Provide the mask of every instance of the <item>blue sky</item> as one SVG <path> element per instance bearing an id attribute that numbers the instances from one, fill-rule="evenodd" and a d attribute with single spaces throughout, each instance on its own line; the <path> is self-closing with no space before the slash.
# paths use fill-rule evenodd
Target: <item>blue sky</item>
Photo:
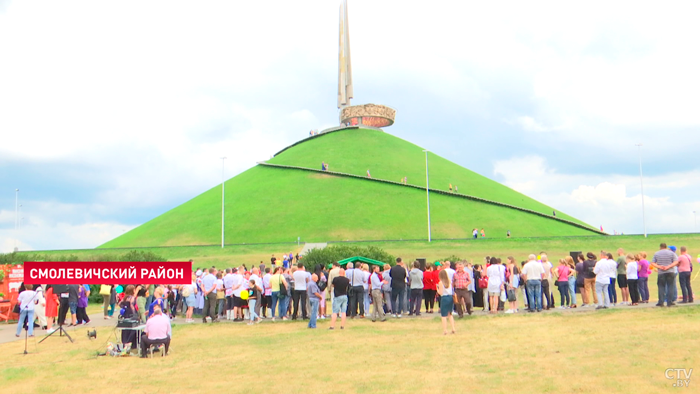
<path id="1" fill-rule="evenodd" d="M 0 0 L 0 251 L 10 251 L 16 242 L 21 249 L 92 248 L 186 201 L 220 182 L 222 156 L 227 156 L 226 175 L 232 177 L 314 130 L 336 125 L 338 1 L 186 2 L 29 2 Z M 608 231 L 642 232 L 637 143 L 643 143 L 648 232 L 694 232 L 693 210 L 700 210 L 700 169 L 696 161 L 700 137 L 700 81 L 699 26 L 694 19 L 700 8 L 694 1 L 651 7 L 634 2 L 587 2 L 585 6 L 548 2 L 502 2 L 490 4 L 465 1 L 416 2 L 349 0 L 355 103 L 380 103 L 397 108 L 397 122 L 385 131 L 427 148 L 440 155 Z M 15 188 L 20 188 L 22 229 L 15 233 Z"/>

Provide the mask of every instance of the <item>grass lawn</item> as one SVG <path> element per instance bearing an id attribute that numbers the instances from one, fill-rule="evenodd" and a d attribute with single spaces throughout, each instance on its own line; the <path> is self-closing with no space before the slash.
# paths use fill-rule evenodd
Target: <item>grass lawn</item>
<path id="1" fill-rule="evenodd" d="M 700 334 L 700 307 L 692 307 L 636 309 L 618 308 L 602 312 L 527 314 L 471 317 L 457 322 L 457 335 L 443 336 L 439 318 L 390 320 L 385 323 L 352 320 L 345 330 L 327 331 L 328 320 L 319 322 L 318 330 L 308 330 L 303 322 L 265 323 L 253 326 L 225 323 L 213 325 L 174 325 L 171 356 L 145 360 L 134 358 L 93 357 L 96 351 L 103 351 L 110 329 L 98 328 L 98 340 L 90 341 L 83 335 L 77 335 L 75 344 L 53 337 L 40 345 L 29 342 L 29 355 L 22 356 L 23 343 L 19 341 L 0 345 L 3 362 L 0 368 L 1 392 L 44 393 L 74 392 L 78 381 L 81 392 L 108 393 L 191 393 L 195 392 L 344 393 L 650 393 L 679 392 L 665 376 L 666 368 L 692 368 L 697 365 L 700 343 L 696 339 Z M 689 392 L 700 384 L 692 375 Z"/>

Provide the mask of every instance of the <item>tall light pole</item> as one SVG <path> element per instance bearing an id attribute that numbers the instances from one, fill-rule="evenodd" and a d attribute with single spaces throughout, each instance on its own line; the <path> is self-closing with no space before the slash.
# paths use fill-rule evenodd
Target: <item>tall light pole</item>
<path id="1" fill-rule="evenodd" d="M 431 229 L 430 210 L 429 189 L 429 181 L 428 160 L 428 150 L 423 150 L 424 153 L 425 151 L 426 165 L 426 185 L 427 207 L 428 229 L 428 241 L 431 242 Z"/>
<path id="2" fill-rule="evenodd" d="M 21 209 L 23 206 L 21 203 L 18 208 L 18 228 L 17 226 L 18 232 L 21 230 L 22 224 L 22 219 L 24 218 L 21 218 Z"/>
<path id="3" fill-rule="evenodd" d="M 635 144 L 638 148 L 639 153 L 639 157 L 640 179 L 641 190 L 642 202 L 643 220 L 644 232 L 644 236 L 646 239 L 647 235 L 646 225 L 645 214 L 645 208 L 644 199 L 643 182 L 642 161 L 641 149 L 642 145 L 640 142 L 639 144 Z"/>
<path id="4" fill-rule="evenodd" d="M 15 231 L 14 250 L 16 251 L 17 250 L 18 236 L 19 216 L 19 212 L 18 197 L 19 189 L 16 189 L 16 204 Z"/>
<path id="5" fill-rule="evenodd" d="M 221 247 L 224 248 L 224 225 L 225 221 L 224 216 L 225 202 L 224 204 L 225 188 L 225 177 L 224 173 L 225 169 L 225 161 L 228 157 L 221 157 L 222 163 L 222 212 L 221 223 L 222 227 L 221 228 Z"/>

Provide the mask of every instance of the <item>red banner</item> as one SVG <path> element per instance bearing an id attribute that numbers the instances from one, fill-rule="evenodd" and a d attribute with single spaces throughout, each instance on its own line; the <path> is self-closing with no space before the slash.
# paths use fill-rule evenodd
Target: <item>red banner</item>
<path id="1" fill-rule="evenodd" d="M 147 284 L 192 284 L 192 269 L 191 262 L 24 262 L 24 284 Z"/>

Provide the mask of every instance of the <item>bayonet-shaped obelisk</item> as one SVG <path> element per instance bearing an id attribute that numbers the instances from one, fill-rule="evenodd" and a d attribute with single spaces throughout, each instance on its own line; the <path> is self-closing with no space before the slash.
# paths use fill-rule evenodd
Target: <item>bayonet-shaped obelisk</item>
<path id="1" fill-rule="evenodd" d="M 341 109 L 350 105 L 350 101 L 353 97 L 352 73 L 351 62 L 348 18 L 347 9 L 347 0 L 341 0 L 340 5 L 339 42 L 338 97 L 338 108 Z"/>

